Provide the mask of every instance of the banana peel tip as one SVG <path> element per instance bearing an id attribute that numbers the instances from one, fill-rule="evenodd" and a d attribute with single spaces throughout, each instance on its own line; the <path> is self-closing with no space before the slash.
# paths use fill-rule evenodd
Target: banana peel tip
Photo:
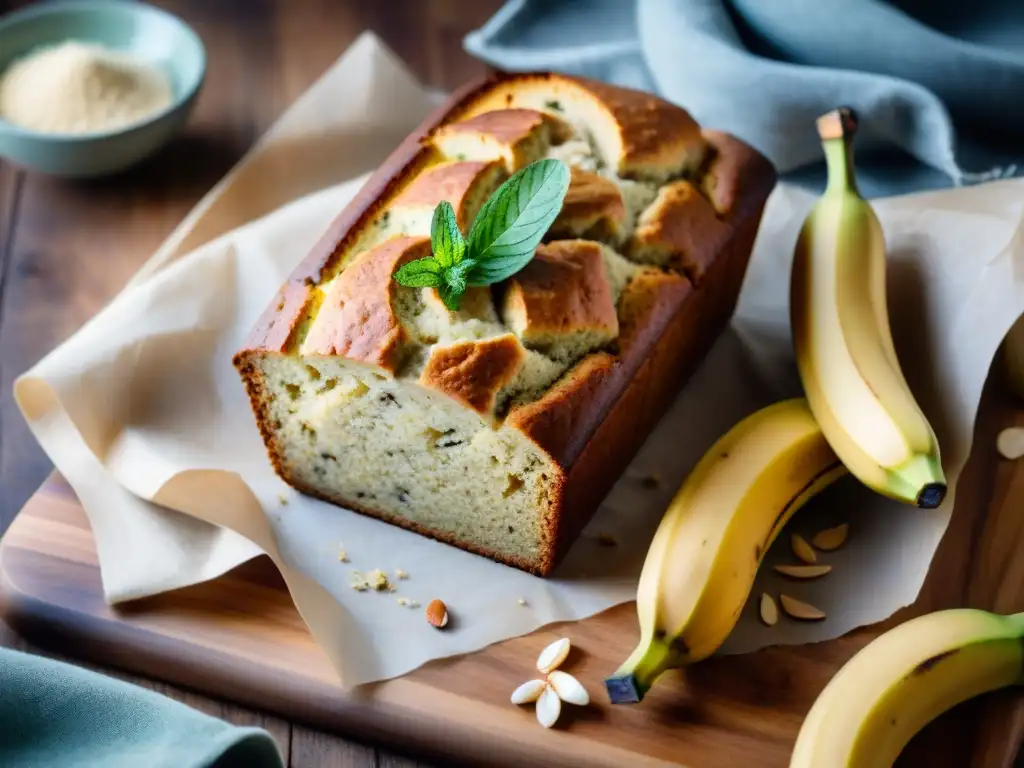
<path id="1" fill-rule="evenodd" d="M 946 495 L 947 487 L 944 483 L 928 483 L 920 491 L 917 498 L 917 507 L 925 509 L 933 509 L 939 507 Z"/>
<path id="2" fill-rule="evenodd" d="M 639 703 L 643 698 L 645 692 L 634 674 L 626 674 L 605 679 L 605 683 L 608 694 L 612 704 L 622 704 Z"/>
<path id="3" fill-rule="evenodd" d="M 816 125 L 820 137 L 823 141 L 851 137 L 856 133 L 858 125 L 857 113 L 851 108 L 843 106 L 821 115 L 817 120 Z"/>

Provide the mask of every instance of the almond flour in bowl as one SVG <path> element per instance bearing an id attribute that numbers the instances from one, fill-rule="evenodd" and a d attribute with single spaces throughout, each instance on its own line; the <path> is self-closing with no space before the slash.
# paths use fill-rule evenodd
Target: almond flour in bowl
<path id="1" fill-rule="evenodd" d="M 41 133 L 62 134 L 82 134 L 116 130 L 138 123 L 168 108 L 172 102 L 172 88 L 167 75 L 159 69 L 127 53 L 116 52 L 96 44 L 68 41 L 55 46 L 37 50 L 11 64 L 0 79 L 0 117 L 14 125 Z"/>

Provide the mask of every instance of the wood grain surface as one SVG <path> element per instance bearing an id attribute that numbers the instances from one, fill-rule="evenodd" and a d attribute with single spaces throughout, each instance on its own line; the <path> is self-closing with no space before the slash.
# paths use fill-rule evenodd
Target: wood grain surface
<path id="1" fill-rule="evenodd" d="M 498 0 L 148 0 L 180 16 L 200 34 L 209 53 L 207 80 L 185 133 L 151 160 L 120 176 L 99 181 L 69 183 L 17 170 L 0 160 L 0 533 L 53 468 L 31 436 L 11 398 L 13 379 L 74 332 L 112 298 L 194 204 L 223 176 L 278 116 L 367 28 L 377 33 L 427 86 L 450 89 L 487 70 L 461 50 L 462 35 L 483 23 L 502 3 Z M 232 722 L 265 727 L 275 736 L 287 763 L 295 768 L 374 767 L 409 768 L 417 763 L 242 707 L 138 676 L 114 673 Z M 0 623 L 0 644 L 25 650 L 38 650 Z M 73 661 L 78 649 L 58 642 L 49 653 Z M 0 14 L 31 4 L 23 0 L 0 0 Z"/>
<path id="2" fill-rule="evenodd" d="M 633 648 L 636 632 L 635 606 L 629 603 L 582 622 L 552 626 L 462 657 L 432 663 L 400 679 L 344 691 L 338 687 L 325 655 L 308 634 L 272 564 L 262 557 L 214 581 L 113 609 L 103 602 L 94 546 L 85 516 L 71 490 L 56 474 L 36 493 L 9 530 L 0 550 L 5 616 L 13 627 L 45 648 L 74 648 L 77 656 L 272 712 L 282 719 L 424 756 L 439 765 L 662 766 L 717 768 L 786 766 L 802 717 L 839 666 L 887 625 L 927 610 L 965 605 L 1007 612 L 1024 610 L 1024 463 L 999 460 L 993 446 L 1002 426 L 1024 423 L 1024 412 L 993 376 L 986 391 L 975 435 L 975 450 L 960 483 L 954 516 L 918 602 L 883 626 L 867 628 L 831 642 L 718 658 L 666 675 L 639 706 L 609 706 L 601 682 Z M 1024 696 L 1016 689 L 978 697 L 939 718 L 915 739 L 900 760 L 900 766 L 1002 768 L 1012 765 L 1024 731 Z M 589 708 L 570 708 L 554 730 L 542 731 L 529 708 L 509 705 L 509 692 L 530 677 L 538 651 L 559 636 L 570 636 L 575 648 L 564 668 L 577 676 L 593 695 Z M 292 727 L 288 736 L 293 763 L 320 741 L 330 738 L 316 730 Z M 366 748 L 334 742 L 334 751 L 355 766 L 367 753 Z"/>

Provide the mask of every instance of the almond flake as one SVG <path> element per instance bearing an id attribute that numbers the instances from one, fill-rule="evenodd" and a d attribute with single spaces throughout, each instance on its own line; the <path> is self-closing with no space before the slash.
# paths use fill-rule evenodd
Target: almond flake
<path id="1" fill-rule="evenodd" d="M 803 562 L 809 564 L 815 564 L 817 557 L 813 549 L 801 535 L 797 534 L 793 534 L 791 538 L 791 544 L 792 550 L 796 557 Z"/>
<path id="2" fill-rule="evenodd" d="M 763 622 L 769 626 L 774 626 L 778 620 L 778 610 L 774 599 L 768 593 L 762 593 L 760 600 L 760 616 Z"/>
<path id="3" fill-rule="evenodd" d="M 816 565 L 775 565 L 774 568 L 780 574 L 794 578 L 801 579 L 813 579 L 828 574 L 832 569 L 831 565 L 820 564 Z"/>
<path id="4" fill-rule="evenodd" d="M 519 686 L 511 695 L 511 703 L 517 705 L 536 702 L 539 698 L 547 685 L 543 679 L 534 679 L 526 682 Z"/>
<path id="5" fill-rule="evenodd" d="M 826 614 L 814 606 L 795 599 L 785 594 L 781 594 L 780 599 L 781 605 L 786 614 L 793 618 L 801 620 L 812 621 L 821 620 L 826 618 Z"/>
<path id="6" fill-rule="evenodd" d="M 574 676 L 561 671 L 555 670 L 548 675 L 548 683 L 562 701 L 568 703 L 580 706 L 585 706 L 589 704 L 589 695 L 584 687 Z"/>
<path id="7" fill-rule="evenodd" d="M 832 551 L 842 546 L 846 541 L 849 531 L 849 524 L 843 522 L 843 524 L 818 532 L 812 539 L 813 546 L 823 551 Z"/>
<path id="8" fill-rule="evenodd" d="M 438 629 L 445 627 L 448 623 L 449 619 L 448 611 L 446 605 L 440 599 L 434 599 L 428 605 L 426 609 L 426 619 L 429 624 Z"/>
<path id="9" fill-rule="evenodd" d="M 538 698 L 536 706 L 536 716 L 538 721 L 543 727 L 548 728 L 552 727 L 558 719 L 561 709 L 561 701 L 554 689 L 546 685 Z"/>
<path id="10" fill-rule="evenodd" d="M 562 638 L 552 643 L 542 650 L 538 658 L 537 665 L 538 670 L 544 674 L 548 674 L 559 666 L 566 658 L 570 649 L 570 641 L 566 638 Z"/>
<path id="11" fill-rule="evenodd" d="M 1005 458 L 1009 460 L 1013 460 L 1024 457 L 1024 427 L 1010 427 L 1001 431 L 997 438 L 997 448 L 1000 454 Z"/>

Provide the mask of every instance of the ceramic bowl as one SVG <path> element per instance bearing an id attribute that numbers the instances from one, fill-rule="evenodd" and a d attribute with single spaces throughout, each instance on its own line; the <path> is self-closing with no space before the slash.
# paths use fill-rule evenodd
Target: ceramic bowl
<path id="1" fill-rule="evenodd" d="M 129 53 L 163 70 L 170 78 L 173 102 L 164 110 L 135 124 L 109 131 L 80 134 L 48 134 L 22 128 L 0 118 L 0 158 L 15 165 L 52 175 L 71 178 L 89 178 L 111 174 L 128 168 L 160 149 L 184 126 L 204 80 L 206 65 L 206 52 L 200 39 L 187 25 L 171 14 L 143 3 L 117 0 L 69 0 L 39 4 L 0 17 L 0 72 L 4 71 L 11 63 L 38 48 L 52 46 L 68 40 L 99 44 L 117 51 Z"/>

